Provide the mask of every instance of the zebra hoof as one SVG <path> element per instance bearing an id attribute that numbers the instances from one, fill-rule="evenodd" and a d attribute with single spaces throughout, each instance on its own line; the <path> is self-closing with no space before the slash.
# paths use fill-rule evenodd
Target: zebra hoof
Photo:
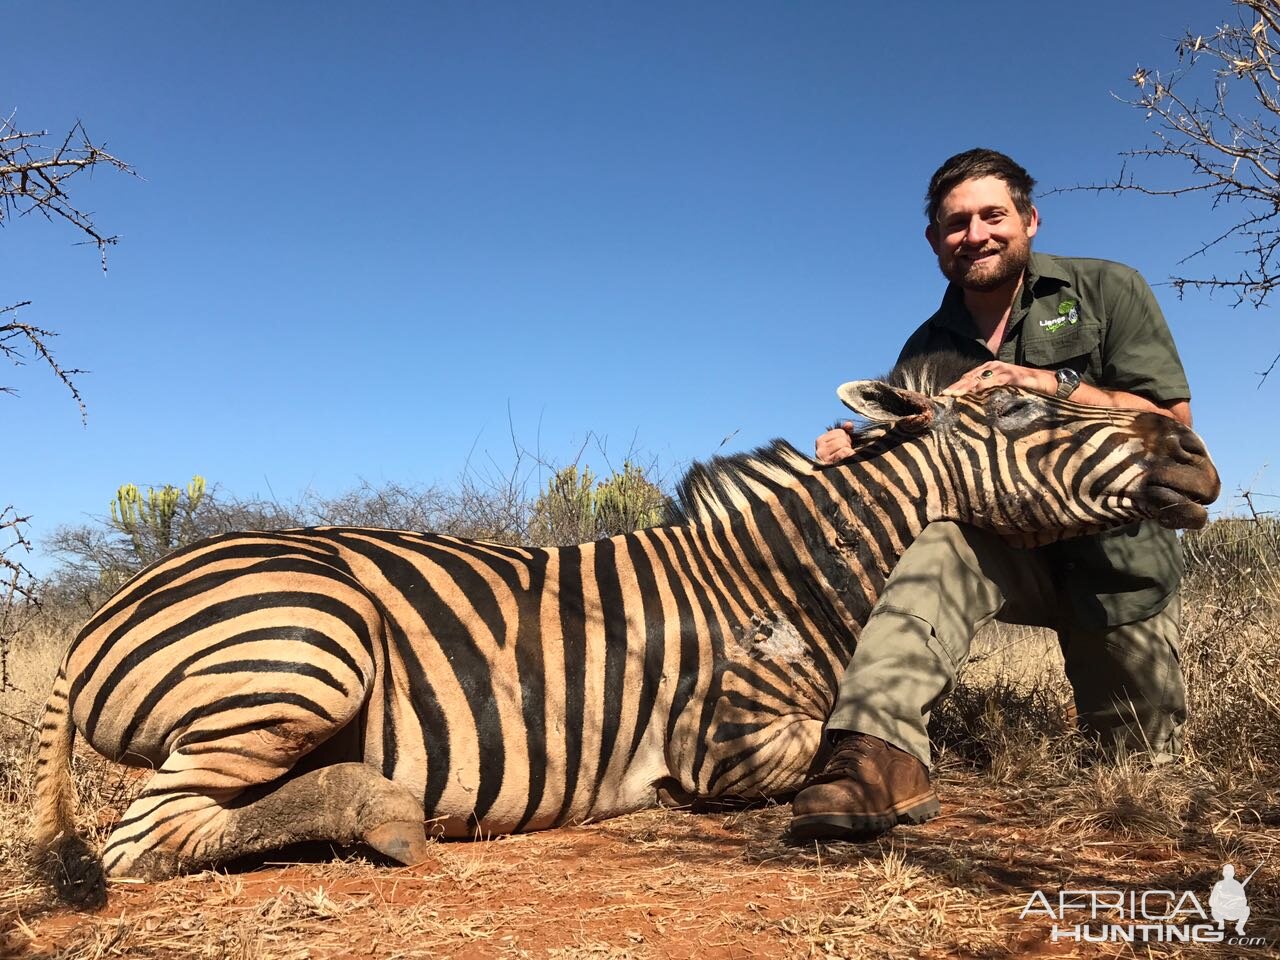
<path id="1" fill-rule="evenodd" d="M 411 865 L 424 862 L 429 856 L 429 844 L 426 838 L 424 822 L 419 821 L 392 821 L 384 823 L 368 831 L 363 838 L 364 842 L 380 853 L 404 865 Z"/>

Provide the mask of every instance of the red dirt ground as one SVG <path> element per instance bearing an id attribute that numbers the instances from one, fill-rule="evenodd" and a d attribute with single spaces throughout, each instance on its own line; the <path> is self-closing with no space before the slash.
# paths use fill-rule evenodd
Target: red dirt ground
<path id="1" fill-rule="evenodd" d="M 390 868 L 355 859 L 202 874 L 157 884 L 112 883 L 107 908 L 89 915 L 49 904 L 47 893 L 19 878 L 0 874 L 0 957 L 235 957 L 239 958 L 418 957 L 543 957 L 700 958 L 815 957 L 1088 956 L 1133 955 L 1134 947 L 1051 943 L 1045 918 L 1018 918 L 1033 890 L 1065 887 L 1189 889 L 1205 900 L 1221 863 L 1171 841 L 1128 840 L 1052 825 L 1052 797 L 993 786 L 969 774 L 952 774 L 942 781 L 943 816 L 868 845 L 788 846 L 781 838 L 789 812 L 784 806 L 717 814 L 652 811 L 597 824 L 485 842 L 438 844 L 431 861 L 412 868 Z M 1275 910 L 1258 911 L 1248 933 L 1280 943 Z M 1227 947 L 1214 946 L 1214 957 L 1234 955 Z M 1271 956 L 1266 947 L 1239 955 Z"/>

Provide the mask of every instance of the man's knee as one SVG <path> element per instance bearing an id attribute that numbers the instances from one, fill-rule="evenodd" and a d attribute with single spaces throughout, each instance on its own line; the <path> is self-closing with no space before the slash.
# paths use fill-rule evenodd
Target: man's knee
<path id="1" fill-rule="evenodd" d="M 953 647 L 957 641 L 966 650 L 976 628 L 1001 614 L 1006 606 L 1044 608 L 1042 590 L 1029 551 L 1018 551 L 990 532 L 963 524 L 943 521 L 929 524 L 903 555 L 889 576 L 871 617 L 886 611 L 917 617 L 928 623 L 937 637 Z"/>
<path id="2" fill-rule="evenodd" d="M 980 593 L 984 595 L 992 593 L 992 585 L 983 568 L 981 556 L 992 547 L 984 541 L 987 534 L 974 528 L 951 522 L 936 522 L 928 525 L 902 555 L 890 573 L 877 605 L 928 617 L 919 611 L 928 611 L 943 594 L 962 602 L 971 594 Z"/>
<path id="3" fill-rule="evenodd" d="M 989 531 L 966 524 L 950 521 L 935 521 L 926 526 L 904 552 L 899 561 L 899 568 L 904 562 L 910 566 L 923 562 L 934 564 L 943 563 L 949 567 L 963 565 L 976 575 L 984 575 L 984 558 L 994 551 L 1012 549 L 1004 540 Z"/>

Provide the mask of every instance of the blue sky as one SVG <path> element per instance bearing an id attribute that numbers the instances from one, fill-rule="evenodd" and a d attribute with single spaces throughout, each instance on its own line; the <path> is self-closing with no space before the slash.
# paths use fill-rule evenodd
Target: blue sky
<path id="1" fill-rule="evenodd" d="M 1136 64 L 1170 66 L 1183 28 L 1209 31 L 1230 5 L 1199 0 L 968 5 L 744 2 L 584 3 L 45 3 L 8 50 L 0 107 L 22 127 L 65 128 L 77 118 L 146 179 L 101 173 L 75 183 L 76 200 L 121 240 L 105 274 L 68 228 L 29 218 L 0 229 L 0 303 L 33 300 L 22 319 L 57 330 L 60 360 L 92 371 L 79 379 L 90 410 L 86 426 L 53 379 L 34 367 L 0 372 L 22 395 L 0 405 L 24 439 L 0 459 L 0 500 L 31 514 L 34 536 L 100 516 L 119 483 L 184 483 L 196 472 L 235 495 L 333 494 L 366 480 L 451 485 L 470 463 L 512 464 L 511 435 L 551 460 L 571 460 L 589 436 L 603 436 L 616 462 L 632 445 L 673 471 L 719 448 L 744 449 L 781 435 L 804 447 L 840 413 L 835 386 L 888 369 L 907 334 L 936 308 L 944 286 L 922 236 L 921 197 L 930 172 L 948 155 L 977 144 L 1009 151 L 1048 189 L 1115 176 L 1121 151 L 1146 142 L 1143 114 L 1118 101 Z M 1196 422 L 1223 472 L 1226 488 L 1279 493 L 1280 430 L 1258 428 L 1277 404 L 1280 376 L 1258 390 L 1256 374 L 1280 348 L 1270 313 L 1191 293 L 1181 302 L 1163 282 L 1222 219 L 1198 203 L 1076 193 L 1042 197 L 1039 250 L 1126 261 L 1155 283 L 1190 376 Z"/>

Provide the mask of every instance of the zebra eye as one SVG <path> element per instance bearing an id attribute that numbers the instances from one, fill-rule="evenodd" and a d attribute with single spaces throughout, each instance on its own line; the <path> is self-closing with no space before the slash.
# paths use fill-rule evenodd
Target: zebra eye
<path id="1" fill-rule="evenodd" d="M 998 415 L 1003 418 L 1010 418 L 1025 414 L 1034 409 L 1034 405 L 1031 399 L 1023 397 L 1017 397 L 1010 400 L 1010 402 L 998 411 Z"/>

